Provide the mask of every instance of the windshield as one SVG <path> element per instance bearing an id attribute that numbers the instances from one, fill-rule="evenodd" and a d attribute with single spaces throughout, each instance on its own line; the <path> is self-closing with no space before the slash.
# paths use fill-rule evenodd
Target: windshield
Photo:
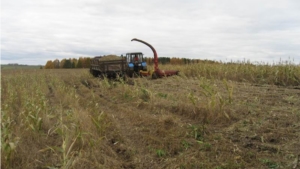
<path id="1" fill-rule="evenodd" d="M 130 62 L 142 62 L 143 60 L 143 54 L 141 53 L 130 53 L 126 55 L 127 57 L 127 61 Z"/>

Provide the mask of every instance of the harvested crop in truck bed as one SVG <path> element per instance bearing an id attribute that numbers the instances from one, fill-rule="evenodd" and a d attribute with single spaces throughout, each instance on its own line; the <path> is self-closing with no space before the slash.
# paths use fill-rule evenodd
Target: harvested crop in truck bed
<path id="1" fill-rule="evenodd" d="M 120 56 L 114 55 L 109 55 L 105 56 L 99 57 L 99 61 L 104 61 L 115 60 L 119 60 L 122 58 Z"/>

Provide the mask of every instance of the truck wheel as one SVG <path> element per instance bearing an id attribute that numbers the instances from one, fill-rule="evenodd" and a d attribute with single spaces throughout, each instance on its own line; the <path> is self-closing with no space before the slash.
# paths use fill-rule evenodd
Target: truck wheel
<path id="1" fill-rule="evenodd" d="M 90 69 L 90 73 L 95 77 L 97 76 L 95 74 L 97 73 L 92 69 Z"/>
<path id="2" fill-rule="evenodd" d="M 101 73 L 95 70 L 91 70 L 93 71 L 91 72 L 94 77 L 99 77 L 100 74 Z"/>
<path id="3" fill-rule="evenodd" d="M 98 77 L 99 73 L 98 71 L 94 71 L 94 76 L 97 77 Z"/>

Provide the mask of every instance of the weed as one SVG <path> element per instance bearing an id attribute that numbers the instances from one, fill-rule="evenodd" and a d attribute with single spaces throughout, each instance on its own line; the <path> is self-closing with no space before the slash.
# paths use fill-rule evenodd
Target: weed
<path id="1" fill-rule="evenodd" d="M 125 91 L 123 96 L 124 96 L 125 99 L 129 101 L 133 100 L 133 96 L 132 98 L 131 92 L 127 91 Z"/>
<path id="2" fill-rule="evenodd" d="M 267 168 L 274 169 L 279 167 L 279 165 L 277 163 L 272 161 L 268 159 L 260 159 L 261 162 L 267 166 L 269 167 Z"/>
<path id="3" fill-rule="evenodd" d="M 200 150 L 201 148 L 201 150 L 210 151 L 212 146 L 210 143 L 202 143 L 201 146 Z"/>
<path id="4" fill-rule="evenodd" d="M 162 98 L 165 98 L 166 99 L 168 95 L 169 94 L 163 93 L 158 93 L 157 95 Z"/>
<path id="5" fill-rule="evenodd" d="M 15 122 L 8 116 L 6 111 L 5 110 L 7 106 L 4 106 L 4 110 L 2 110 L 1 115 L 1 152 L 5 153 L 2 155 L 2 159 L 4 159 L 4 164 L 2 163 L 3 165 L 8 167 L 8 169 L 11 165 L 13 157 L 16 152 L 16 149 L 20 140 L 20 137 L 17 137 L 13 136 L 12 130 L 15 124 Z"/>
<path id="6" fill-rule="evenodd" d="M 191 145 L 191 144 L 185 140 L 184 139 L 181 143 L 182 145 L 185 149 L 186 151 Z"/>
<path id="7" fill-rule="evenodd" d="M 190 124 L 189 128 L 192 130 L 191 133 L 191 134 L 195 140 L 201 141 L 205 140 L 204 139 L 203 135 L 204 137 L 205 127 L 203 124 L 201 128 L 197 127 L 199 126 L 193 125 Z"/>
<path id="8" fill-rule="evenodd" d="M 96 128 L 97 128 L 98 132 L 103 133 L 104 131 L 103 125 L 105 117 L 105 115 L 103 111 L 95 118 L 92 116 L 91 117 L 92 121 Z"/>
<path id="9" fill-rule="evenodd" d="M 146 102 L 150 101 L 150 100 L 152 96 L 152 92 L 149 90 L 143 87 L 139 90 L 141 91 L 141 96 L 140 96 L 142 100 Z"/>
<path id="10" fill-rule="evenodd" d="M 227 80 L 225 79 L 223 79 L 223 82 L 227 91 L 228 95 L 228 102 L 231 104 L 233 101 L 233 87 L 229 85 Z"/>
<path id="11" fill-rule="evenodd" d="M 156 155 L 161 158 L 162 156 L 163 158 L 166 154 L 166 153 L 163 149 L 157 149 L 156 151 Z"/>
<path id="12" fill-rule="evenodd" d="M 214 167 L 214 169 L 235 169 L 246 168 L 242 165 L 244 164 L 239 164 L 235 162 L 231 161 L 227 162 L 219 166 Z"/>

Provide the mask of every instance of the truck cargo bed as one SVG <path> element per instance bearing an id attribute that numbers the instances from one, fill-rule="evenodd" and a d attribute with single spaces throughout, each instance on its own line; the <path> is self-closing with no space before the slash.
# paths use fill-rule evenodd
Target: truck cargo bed
<path id="1" fill-rule="evenodd" d="M 90 69 L 91 73 L 95 76 L 103 75 L 108 76 L 114 76 L 114 77 L 118 75 L 119 74 L 123 74 L 126 70 L 126 60 L 127 59 L 123 58 L 116 60 L 104 60 L 104 61 L 98 58 L 94 58 L 91 62 L 91 66 Z"/>

